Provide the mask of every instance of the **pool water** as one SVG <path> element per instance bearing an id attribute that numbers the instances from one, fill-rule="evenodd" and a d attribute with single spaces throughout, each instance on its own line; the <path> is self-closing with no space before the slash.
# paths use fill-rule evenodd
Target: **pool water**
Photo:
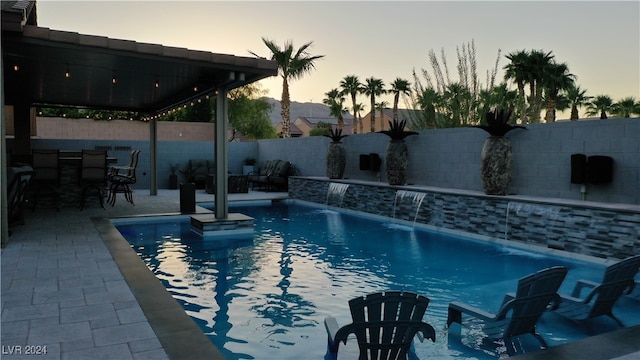
<path id="1" fill-rule="evenodd" d="M 409 226 L 346 214 L 324 208 L 292 203 L 277 203 L 271 206 L 235 207 L 231 210 L 256 218 L 255 238 L 242 240 L 203 240 L 190 230 L 189 220 L 142 222 L 115 222 L 118 229 L 153 272 L 228 359 L 322 359 L 326 352 L 326 333 L 323 322 L 326 316 L 335 316 L 341 326 L 350 322 L 348 300 L 372 292 L 387 290 L 405 290 L 425 295 L 431 300 L 424 319 L 436 329 L 438 341 L 415 342 L 416 355 L 421 359 L 495 359 L 504 351 L 503 347 L 489 349 L 482 345 L 481 323 L 466 323 L 461 336 L 448 339 L 446 326 L 448 302 L 460 300 L 489 311 L 496 311 L 506 292 L 515 291 L 518 278 L 554 265 L 568 266 L 569 271 L 560 292 L 569 294 L 577 279 L 601 280 L 604 265 L 528 251 L 443 233 L 414 229 Z M 538 325 L 538 330 L 551 346 L 572 341 L 617 328 L 612 319 L 598 319 L 585 326 L 549 313 L 544 315 Z M 626 325 L 640 324 L 640 303 L 626 298 L 619 301 L 614 311 Z M 357 343 L 353 340 L 340 347 L 339 358 L 357 358 Z M 525 351 L 533 351 L 539 346 L 525 336 L 521 345 Z"/>

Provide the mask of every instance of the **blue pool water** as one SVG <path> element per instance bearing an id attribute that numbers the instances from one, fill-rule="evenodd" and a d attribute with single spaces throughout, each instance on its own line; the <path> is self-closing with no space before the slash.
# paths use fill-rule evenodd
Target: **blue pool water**
<path id="1" fill-rule="evenodd" d="M 459 300 L 492 311 L 496 311 L 505 292 L 514 291 L 519 278 L 549 266 L 560 265 L 569 267 L 569 273 L 560 291 L 568 294 L 578 278 L 600 281 L 604 265 L 543 254 L 410 227 L 295 203 L 268 206 L 234 207 L 231 212 L 239 212 L 256 218 L 255 238 L 243 240 L 203 240 L 190 230 L 188 219 L 177 221 L 160 220 L 152 223 L 118 221 L 115 225 L 154 273 L 228 359 L 322 359 L 326 352 L 326 334 L 323 323 L 325 316 L 335 316 L 341 325 L 351 322 L 347 300 L 372 292 L 386 290 L 406 290 L 422 294 L 432 299 L 424 318 L 437 330 L 437 342 L 416 342 L 416 354 L 421 359 L 496 359 L 503 349 L 499 348 L 494 352 L 481 347 L 481 325 L 472 323 L 463 329 L 462 336 L 448 340 L 445 326 L 448 302 Z M 617 329 L 610 319 L 597 319 L 588 327 L 565 320 L 554 314 L 544 314 L 537 328 L 551 346 L 576 340 L 598 333 Z M 628 325 L 640 324 L 640 303 L 623 298 L 613 311 Z M 341 358 L 357 358 L 356 341 L 351 341 L 338 352 Z M 537 344 L 524 339 L 523 347 L 528 350 L 537 348 Z"/>

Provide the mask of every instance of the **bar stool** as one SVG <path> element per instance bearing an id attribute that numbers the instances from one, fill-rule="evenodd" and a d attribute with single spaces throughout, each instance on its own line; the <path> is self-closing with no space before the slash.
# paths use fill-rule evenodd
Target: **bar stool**
<path id="1" fill-rule="evenodd" d="M 86 197 L 90 190 L 95 190 L 101 207 L 104 209 L 103 190 L 106 184 L 107 160 L 107 155 L 106 151 L 100 150 L 82 150 L 80 177 L 80 183 L 83 188 L 82 189 L 80 204 L 80 209 L 83 210 Z"/>
<path id="2" fill-rule="evenodd" d="M 60 183 L 59 150 L 54 150 L 32 149 L 32 167 L 34 172 L 34 176 L 31 182 L 33 189 L 33 196 L 32 211 L 34 211 L 40 198 L 46 196 L 52 197 L 54 202 L 54 207 L 59 211 L 60 206 L 59 201 L 60 195 L 58 191 Z"/>
<path id="3" fill-rule="evenodd" d="M 116 196 L 117 193 L 123 193 L 127 201 L 133 205 L 134 205 L 132 194 L 133 192 L 130 186 L 136 183 L 136 169 L 140 150 L 135 150 L 131 152 L 129 165 L 125 166 L 111 166 L 107 178 L 110 183 L 109 188 L 109 192 L 107 201 L 111 206 L 115 206 Z"/>

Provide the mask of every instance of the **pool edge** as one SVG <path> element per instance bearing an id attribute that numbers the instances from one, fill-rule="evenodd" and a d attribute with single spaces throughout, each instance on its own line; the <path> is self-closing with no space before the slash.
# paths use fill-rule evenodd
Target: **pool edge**
<path id="1" fill-rule="evenodd" d="M 219 349 L 214 345 L 182 307 L 171 295 L 144 263 L 114 226 L 109 219 L 100 217 L 91 219 L 93 223 L 137 301 L 168 356 L 171 360 L 186 359 L 202 359 L 221 360 L 225 359 Z"/>

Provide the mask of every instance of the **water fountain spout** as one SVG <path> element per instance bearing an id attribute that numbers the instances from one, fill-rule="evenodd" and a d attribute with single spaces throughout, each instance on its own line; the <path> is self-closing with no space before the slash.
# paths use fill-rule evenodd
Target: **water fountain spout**
<path id="1" fill-rule="evenodd" d="M 331 199 L 335 197 L 337 200 L 338 207 L 341 207 L 344 197 L 349 186 L 349 184 L 339 183 L 334 183 L 330 183 L 328 188 L 326 201 L 326 205 L 329 205 Z"/>
<path id="2" fill-rule="evenodd" d="M 401 190 L 396 191 L 396 197 L 394 203 L 393 213 L 392 215 L 395 220 L 397 208 L 401 206 L 405 198 L 409 198 L 411 201 L 411 206 L 415 211 L 413 221 L 414 227 L 423 201 L 426 194 L 418 192 L 413 191 Z"/>

